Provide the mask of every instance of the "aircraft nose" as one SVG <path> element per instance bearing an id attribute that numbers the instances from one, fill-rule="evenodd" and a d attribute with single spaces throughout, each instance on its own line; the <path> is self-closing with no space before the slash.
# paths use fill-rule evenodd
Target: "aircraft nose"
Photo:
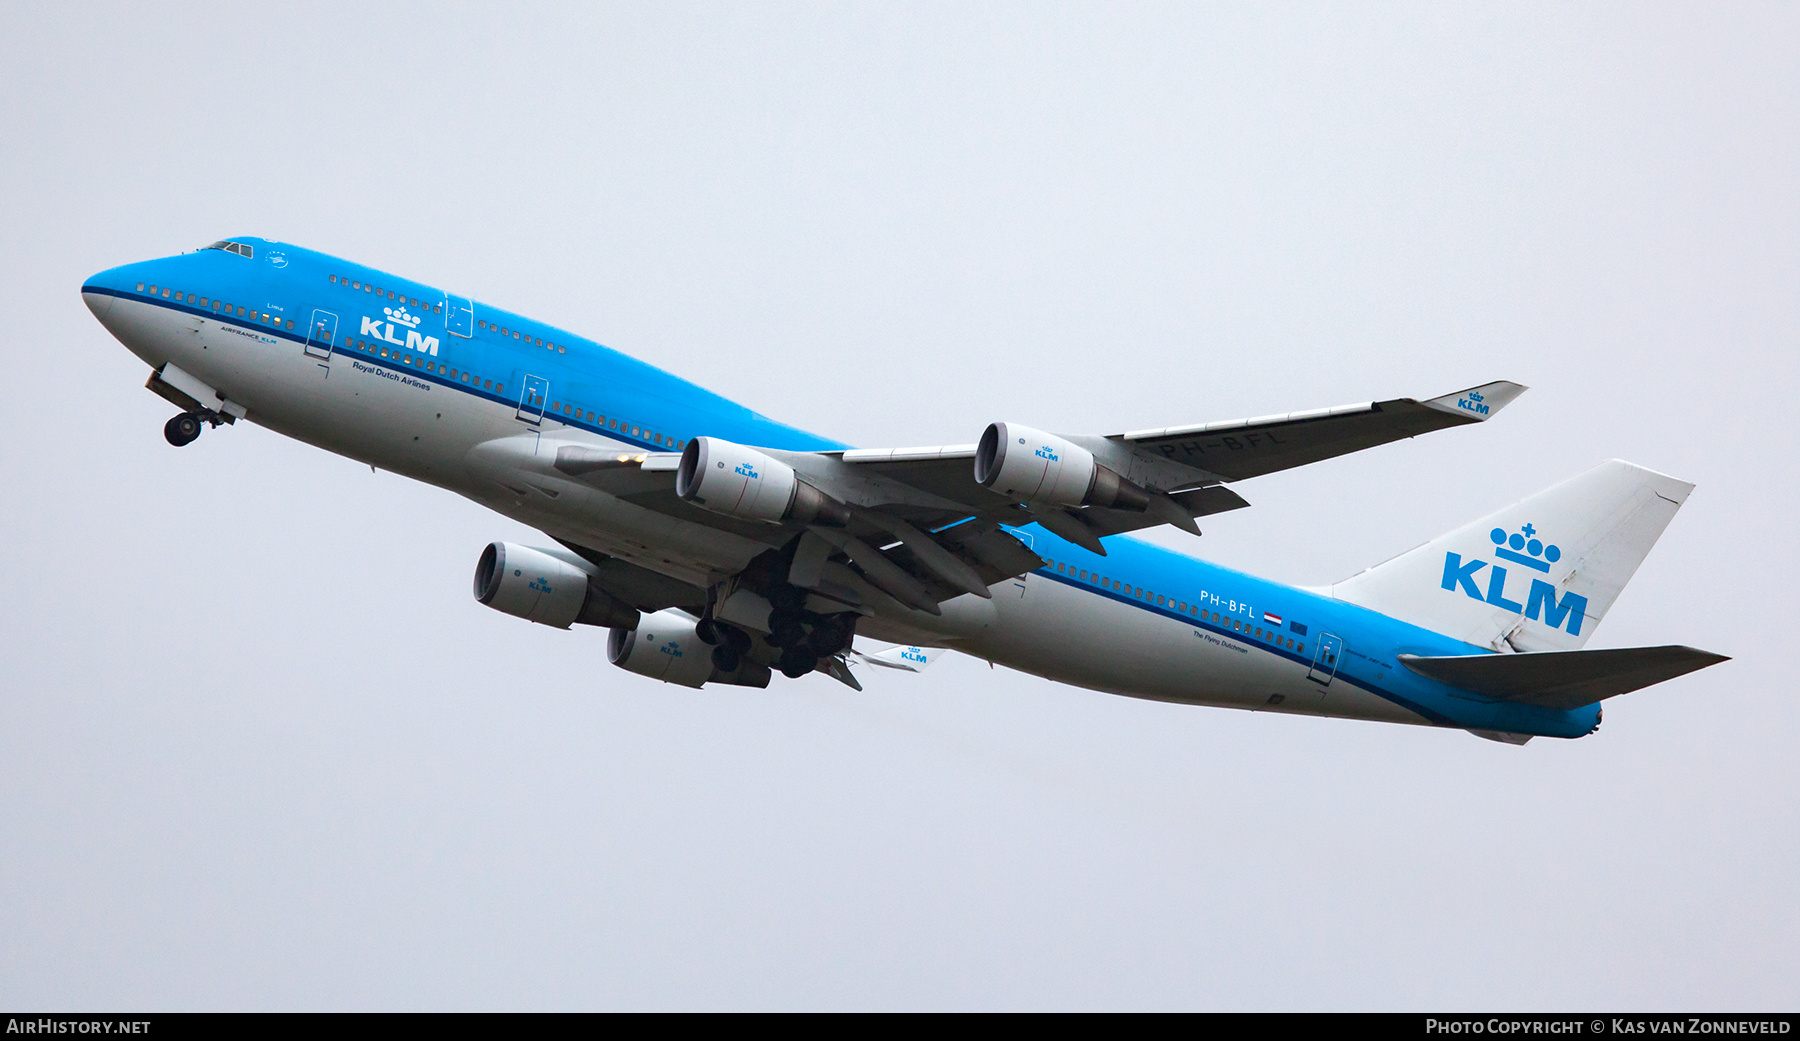
<path id="1" fill-rule="evenodd" d="M 83 301 L 96 319 L 104 323 L 110 312 L 114 297 L 108 293 L 98 291 L 91 281 L 83 285 L 82 292 Z"/>
<path id="2" fill-rule="evenodd" d="M 134 264 L 104 270 L 84 280 L 81 291 L 84 302 L 97 319 L 104 323 L 118 294 L 129 291 L 138 280 L 136 269 L 142 265 Z"/>

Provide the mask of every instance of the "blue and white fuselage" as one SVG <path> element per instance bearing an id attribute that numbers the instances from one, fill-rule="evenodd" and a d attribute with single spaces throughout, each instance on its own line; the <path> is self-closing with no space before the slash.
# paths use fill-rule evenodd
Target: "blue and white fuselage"
<path id="1" fill-rule="evenodd" d="M 345 456 L 457 492 L 630 572 L 634 591 L 665 582 L 675 604 L 680 591 L 725 589 L 774 546 L 753 522 L 723 519 L 672 501 L 649 458 L 673 460 L 696 440 L 761 449 L 790 462 L 814 457 L 843 467 L 850 446 L 775 422 L 723 397 L 578 335 L 424 285 L 295 246 L 246 237 L 192 253 L 113 268 L 88 279 L 81 292 L 101 324 L 156 371 L 152 386 L 210 423 L 246 420 Z M 1598 727 L 1599 700 L 1572 706 L 1453 685 L 1407 661 L 1460 661 L 1499 654 L 1605 654 L 1578 650 L 1624 580 L 1598 594 L 1501 543 L 1496 558 L 1482 528 L 1451 549 L 1435 544 L 1333 589 L 1306 590 L 1254 577 L 1117 533 L 1106 536 L 1103 555 L 1034 523 L 1005 525 L 1043 564 L 970 593 L 946 597 L 934 612 L 905 602 L 906 577 L 882 579 L 888 565 L 839 555 L 849 587 L 898 589 L 896 597 L 866 592 L 855 619 L 855 634 L 904 645 L 946 647 L 1058 681 L 1121 695 L 1195 704 L 1453 727 L 1502 735 L 1578 737 Z M 1643 533 L 1584 520 L 1574 508 L 1556 536 L 1593 553 Z M 1687 485 L 1627 475 L 1639 482 L 1615 495 L 1654 522 L 1662 503 L 1679 504 Z M 624 484 L 584 483 L 567 459 L 633 465 Z M 1558 505 L 1545 499 L 1533 516 L 1494 522 L 1493 530 L 1557 523 Z M 1527 582 L 1541 573 L 1546 593 L 1525 612 Z M 1152 459 L 1139 482 L 1157 500 Z M 963 575 L 963 563 L 937 564 L 935 574 Z"/>

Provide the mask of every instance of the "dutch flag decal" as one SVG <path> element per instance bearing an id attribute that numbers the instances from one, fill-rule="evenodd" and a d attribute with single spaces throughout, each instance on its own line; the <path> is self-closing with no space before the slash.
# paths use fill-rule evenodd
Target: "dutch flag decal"
<path id="1" fill-rule="evenodd" d="M 1279 627 L 1283 623 L 1283 619 L 1279 616 L 1268 612 L 1264 612 L 1263 617 L 1266 623 Z"/>

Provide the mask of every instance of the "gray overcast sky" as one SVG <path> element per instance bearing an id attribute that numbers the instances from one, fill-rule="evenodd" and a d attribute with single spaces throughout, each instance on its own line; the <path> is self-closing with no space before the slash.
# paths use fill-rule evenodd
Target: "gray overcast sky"
<path id="1" fill-rule="evenodd" d="M 9 5 L 0 39 L 0 300 L 7 316 L 0 643 L 0 1006 L 19 1008 L 1794 1008 L 1800 993 L 1794 613 L 1796 336 L 1800 313 L 1800 10 L 1791 5 L 683 5 L 482 7 Z M 757 692 L 666 688 L 607 666 L 603 631 L 553 632 L 478 607 L 467 582 L 485 541 L 533 535 L 464 501 L 240 424 L 177 453 L 159 434 L 170 409 L 78 301 L 84 275 L 238 233 L 281 238 L 465 293 L 590 335 L 799 425 L 869 446 L 971 441 L 993 419 L 1082 433 L 1229 418 L 1517 379 L 1534 389 L 1495 421 L 1245 484 L 1252 507 L 1165 540 L 1229 565 L 1299 583 L 1325 584 L 1611 456 L 1699 484 L 1592 644 L 1692 643 L 1735 661 L 1610 703 L 1598 736 L 1505 748 L 1456 732 L 1187 708 L 1106 697 L 953 657 L 922 676 L 874 676 L 859 696 L 819 676 Z"/>

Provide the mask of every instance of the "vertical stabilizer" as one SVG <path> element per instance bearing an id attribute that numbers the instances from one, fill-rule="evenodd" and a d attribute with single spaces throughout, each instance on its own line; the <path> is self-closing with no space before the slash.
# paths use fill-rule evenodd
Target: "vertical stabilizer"
<path id="1" fill-rule="evenodd" d="M 1612 460 L 1332 586 L 1335 597 L 1470 643 L 1503 651 L 1569 650 L 1582 647 L 1694 486 L 1621 460 Z"/>

